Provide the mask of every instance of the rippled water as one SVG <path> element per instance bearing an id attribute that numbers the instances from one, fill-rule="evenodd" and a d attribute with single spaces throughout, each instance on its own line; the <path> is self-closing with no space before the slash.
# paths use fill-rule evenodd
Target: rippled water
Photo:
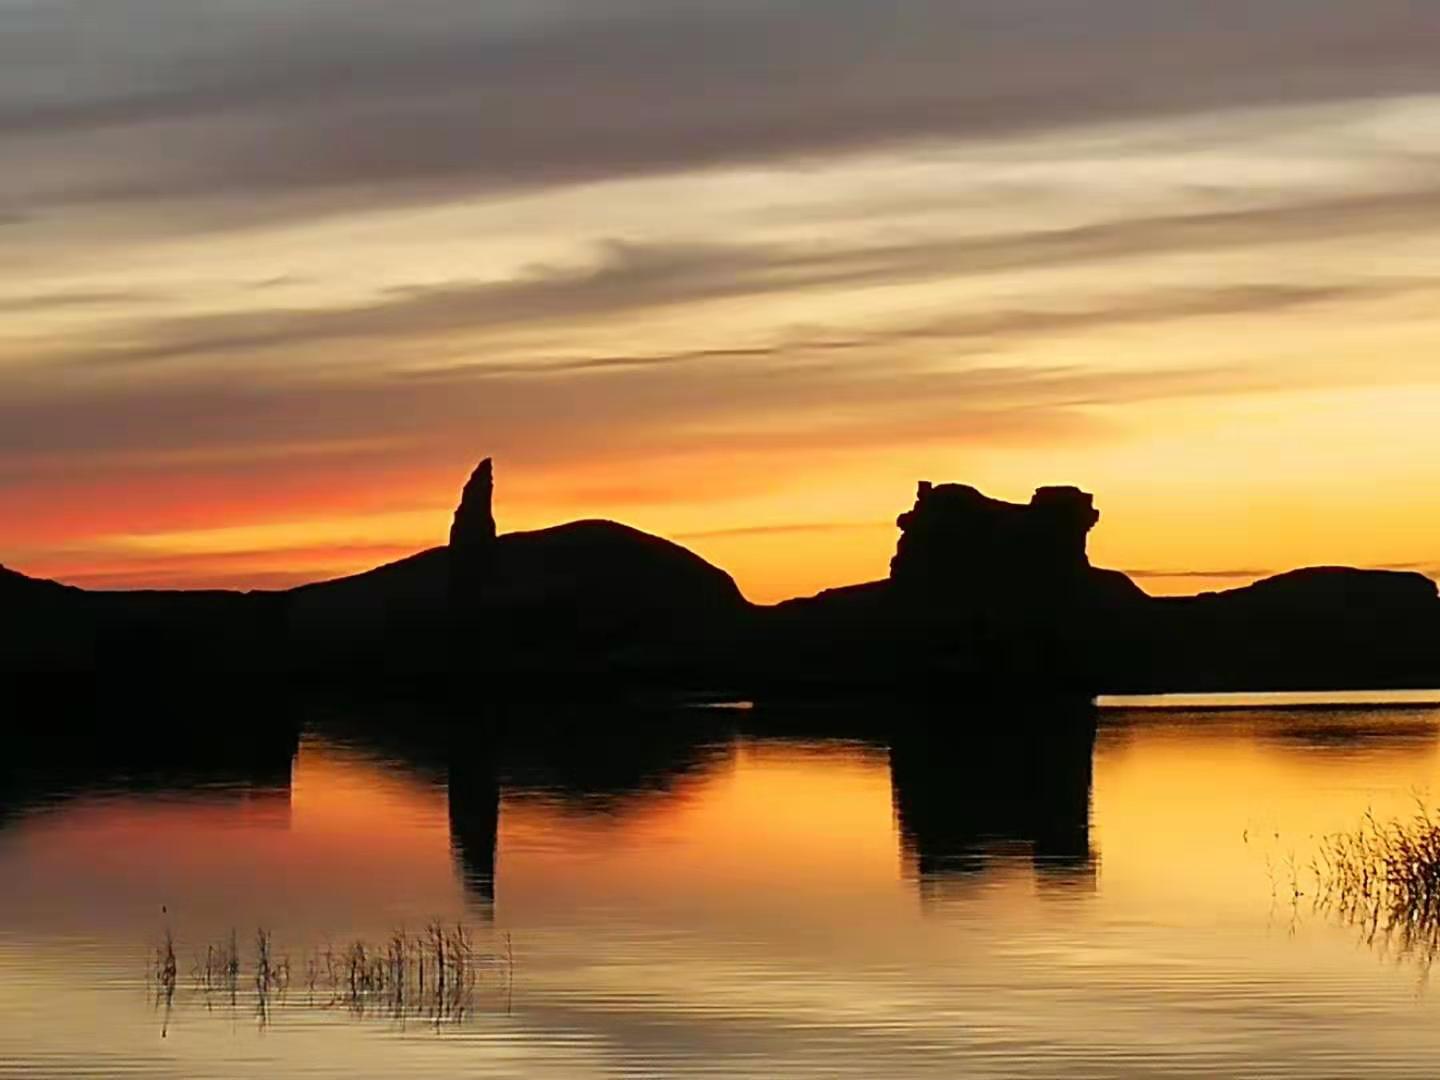
<path id="1" fill-rule="evenodd" d="M 1384 707 L 1299 700 L 1105 702 L 1092 733 L 1082 719 L 1040 737 L 940 738 L 861 710 L 777 718 L 725 708 L 644 716 L 514 715 L 506 739 L 466 736 L 420 709 L 312 708 L 298 729 L 241 728 L 225 749 L 85 753 L 82 735 L 29 738 L 0 770 L 0 1077 L 585 1076 L 1435 1076 L 1440 1044 L 1440 991 L 1426 987 L 1424 964 L 1313 908 L 1309 865 L 1322 835 L 1440 800 L 1440 709 L 1420 695 Z M 471 927 L 477 953 L 463 1013 L 440 1015 L 420 996 L 404 1009 L 306 986 L 305 966 L 317 956 L 438 919 Z M 291 967 L 289 986 L 256 993 L 254 939 L 261 926 Z M 234 932 L 241 959 L 234 988 L 203 985 L 203 957 Z M 152 974 L 167 929 L 174 936 L 178 975 L 168 1004 Z M 1005 728 L 1005 716 L 956 715 L 952 724 Z"/>

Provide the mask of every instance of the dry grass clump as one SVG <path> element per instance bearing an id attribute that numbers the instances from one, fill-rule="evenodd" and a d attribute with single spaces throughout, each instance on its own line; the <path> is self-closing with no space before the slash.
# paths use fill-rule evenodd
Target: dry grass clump
<path id="1" fill-rule="evenodd" d="M 223 990 L 228 992 L 233 999 L 238 995 L 240 968 L 240 956 L 236 934 L 232 929 L 228 940 L 208 945 L 203 962 L 197 957 L 192 968 L 192 977 L 198 986 L 211 993 Z"/>
<path id="2" fill-rule="evenodd" d="M 401 928 L 380 944 L 357 939 L 338 949 L 330 945 L 314 950 L 302 964 L 304 997 L 299 997 L 289 956 L 276 951 L 271 933 L 263 927 L 255 932 L 252 963 L 246 967 L 234 930 L 225 940 L 208 945 L 203 956 L 197 954 L 191 971 L 193 988 L 210 1008 L 219 1000 L 236 1007 L 243 999 L 253 1006 L 260 1025 L 269 1025 L 273 1006 L 282 1003 L 329 1009 L 345 1009 L 357 1017 L 376 1016 L 397 1020 L 422 1019 L 436 1023 L 461 1021 L 472 1009 L 484 975 L 492 974 L 497 989 L 510 989 L 515 967 L 508 934 L 504 956 L 476 948 L 472 931 L 462 924 L 447 925 L 435 920 L 414 936 Z M 175 996 L 177 979 L 173 939 L 167 927 L 163 944 L 158 948 L 152 974 L 157 998 L 169 1010 Z"/>
<path id="3" fill-rule="evenodd" d="M 156 950 L 152 975 L 153 975 L 157 1007 L 163 1006 L 165 1019 L 162 1029 L 162 1037 L 168 1036 L 168 1026 L 177 986 L 177 962 L 172 931 L 167 926 L 161 943 Z"/>
<path id="4" fill-rule="evenodd" d="M 306 965 L 306 981 L 310 1001 L 328 1007 L 343 1007 L 358 1015 L 376 1012 L 393 1018 L 420 1017 L 436 1021 L 459 1020 L 469 1011 L 483 971 L 500 967 L 500 957 L 476 950 L 471 931 L 462 924 L 448 926 L 434 921 L 416 936 L 399 929 L 379 946 L 358 939 L 337 952 L 328 946 L 312 955 Z"/>
<path id="5" fill-rule="evenodd" d="M 1427 965 L 1440 953 L 1440 824 L 1423 805 L 1413 818 L 1382 822 L 1368 813 L 1358 829 L 1323 840 L 1316 865 L 1320 889 L 1317 906 L 1362 929 L 1369 943 L 1387 946 L 1398 955 L 1419 959 Z"/>

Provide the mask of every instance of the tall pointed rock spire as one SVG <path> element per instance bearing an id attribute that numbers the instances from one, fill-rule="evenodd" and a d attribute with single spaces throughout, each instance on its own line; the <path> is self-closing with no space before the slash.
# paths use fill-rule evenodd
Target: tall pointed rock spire
<path id="1" fill-rule="evenodd" d="M 455 513 L 449 540 L 451 548 L 469 551 L 489 548 L 496 540 L 497 530 L 492 508 L 494 484 L 492 459 L 486 458 L 477 466 L 464 487 L 460 503 Z"/>

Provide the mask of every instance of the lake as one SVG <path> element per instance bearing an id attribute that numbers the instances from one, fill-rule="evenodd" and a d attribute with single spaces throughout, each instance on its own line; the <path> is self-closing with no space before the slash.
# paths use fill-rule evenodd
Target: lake
<path id="1" fill-rule="evenodd" d="M 1433 1077 L 1440 1054 L 1440 989 L 1426 985 L 1426 956 L 1316 905 L 1315 861 L 1324 837 L 1440 801 L 1440 694 L 1107 700 L 1036 723 L 1027 707 L 986 704 L 917 718 L 882 705 L 777 712 L 741 706 L 626 713 L 613 708 L 514 711 L 503 739 L 416 705 L 305 705 L 290 722 L 226 720 L 219 743 L 158 741 L 120 751 L 75 731 L 25 737 L 0 772 L 0 1077 L 659 1077 L 664 1076 Z M 1012 734 L 943 737 L 926 724 Z"/>

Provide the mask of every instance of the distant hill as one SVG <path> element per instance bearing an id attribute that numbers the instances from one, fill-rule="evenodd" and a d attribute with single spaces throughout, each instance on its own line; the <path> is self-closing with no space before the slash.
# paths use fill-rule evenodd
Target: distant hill
<path id="1" fill-rule="evenodd" d="M 1211 690 L 1278 687 L 1290 689 L 1429 687 L 1440 685 L 1440 599 L 1435 582 L 1421 574 L 1320 567 L 1294 571 L 1229 591 L 1151 601 L 1129 627 L 1117 656 L 1115 681 L 1148 689 Z"/>
<path id="2" fill-rule="evenodd" d="M 463 579 L 465 556 L 454 547 L 436 548 L 356 576 L 301 587 L 290 593 L 288 623 L 292 648 L 304 667 L 367 662 L 407 671 L 452 671 L 525 676 L 559 672 L 599 677 L 616 670 L 670 670 L 697 659 L 691 651 L 712 648 L 718 626 L 727 633 L 751 609 L 730 576 L 681 546 L 610 521 L 581 521 L 541 530 L 497 536 L 486 553 L 484 577 L 467 589 Z"/>

